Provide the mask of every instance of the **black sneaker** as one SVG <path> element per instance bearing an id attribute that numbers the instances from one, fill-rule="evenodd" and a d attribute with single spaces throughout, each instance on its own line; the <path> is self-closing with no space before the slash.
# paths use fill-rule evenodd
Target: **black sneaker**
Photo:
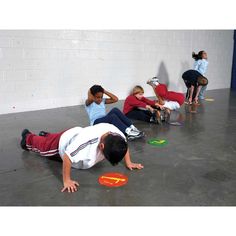
<path id="1" fill-rule="evenodd" d="M 32 133 L 27 129 L 24 129 L 21 134 L 22 138 L 20 145 L 21 145 L 21 148 L 28 151 L 27 147 L 26 146 L 26 138 L 27 134 L 28 134 Z"/>
<path id="2" fill-rule="evenodd" d="M 49 132 L 41 131 L 40 131 L 38 135 L 41 136 L 46 136 L 48 133 Z"/>

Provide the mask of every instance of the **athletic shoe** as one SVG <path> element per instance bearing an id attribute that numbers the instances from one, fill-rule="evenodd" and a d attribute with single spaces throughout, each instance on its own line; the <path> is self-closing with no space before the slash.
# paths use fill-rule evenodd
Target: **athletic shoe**
<path id="1" fill-rule="evenodd" d="M 131 130 L 132 130 L 136 132 L 140 132 L 140 130 L 139 130 L 133 125 L 130 126 Z"/>
<path id="2" fill-rule="evenodd" d="M 156 123 L 156 118 L 153 117 L 153 115 L 150 119 L 150 123 L 156 124 L 157 122 Z"/>
<path id="3" fill-rule="evenodd" d="M 160 118 L 162 122 L 165 121 L 165 114 L 163 110 L 161 110 L 160 113 Z"/>
<path id="4" fill-rule="evenodd" d="M 38 135 L 41 136 L 46 136 L 48 133 L 49 132 L 41 131 L 40 131 Z"/>
<path id="5" fill-rule="evenodd" d="M 24 129 L 21 134 L 22 138 L 20 145 L 21 145 L 21 148 L 28 151 L 27 147 L 26 146 L 26 139 L 27 135 L 31 133 L 28 129 Z"/>
<path id="6" fill-rule="evenodd" d="M 157 85 L 159 83 L 159 79 L 157 77 L 153 77 L 153 78 L 148 80 L 147 83 L 147 84 L 152 85 Z"/>
<path id="7" fill-rule="evenodd" d="M 144 136 L 144 132 L 140 131 L 139 132 L 132 130 L 128 133 L 127 138 L 128 140 L 132 140 L 140 138 Z"/>

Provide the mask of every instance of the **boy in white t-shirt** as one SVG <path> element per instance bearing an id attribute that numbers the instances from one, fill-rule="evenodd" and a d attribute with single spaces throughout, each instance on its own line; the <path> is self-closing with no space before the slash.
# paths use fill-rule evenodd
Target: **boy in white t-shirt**
<path id="1" fill-rule="evenodd" d="M 70 178 L 71 167 L 79 169 L 87 169 L 106 158 L 112 165 L 117 165 L 124 157 L 126 166 L 129 170 L 136 169 L 141 169 L 144 167 L 140 164 L 131 162 L 130 155 L 126 139 L 123 133 L 113 125 L 105 123 L 95 125 L 83 128 L 81 127 L 75 127 L 59 133 L 49 133 L 41 131 L 39 135 L 36 135 L 32 133 L 27 129 L 22 130 L 22 136 L 21 145 L 22 149 L 38 153 L 42 156 L 54 156 L 59 154 L 63 162 L 63 182 L 64 186 L 61 191 L 75 192 L 80 184 Z"/>

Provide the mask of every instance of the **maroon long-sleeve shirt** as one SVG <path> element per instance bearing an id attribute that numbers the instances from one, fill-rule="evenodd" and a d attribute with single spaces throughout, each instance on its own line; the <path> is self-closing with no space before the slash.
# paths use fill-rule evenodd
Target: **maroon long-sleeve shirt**
<path id="1" fill-rule="evenodd" d="M 148 98 L 142 97 L 142 99 L 141 100 L 137 99 L 134 95 L 129 95 L 125 100 L 123 108 L 123 113 L 126 114 L 132 110 L 139 107 L 146 108 L 146 105 L 154 106 L 155 105 L 155 101 L 147 99 Z"/>

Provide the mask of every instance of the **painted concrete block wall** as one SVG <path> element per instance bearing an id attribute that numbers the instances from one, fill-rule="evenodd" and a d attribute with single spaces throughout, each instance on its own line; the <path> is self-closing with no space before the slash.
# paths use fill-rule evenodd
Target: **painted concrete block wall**
<path id="1" fill-rule="evenodd" d="M 86 98 L 88 88 L 95 84 L 100 84 L 106 89 L 116 94 L 121 100 L 126 97 L 132 87 L 138 84 L 144 87 L 146 96 L 155 96 L 150 86 L 146 85 L 146 80 L 154 76 L 159 76 L 161 82 L 167 83 L 170 90 L 185 92 L 185 87 L 181 77 L 182 73 L 186 70 L 192 68 L 193 62 L 191 55 L 192 51 L 206 50 L 209 58 L 209 67 L 206 75 L 209 80 L 208 89 L 230 88 L 233 45 L 233 30 L 110 30 L 0 30 L 0 114 L 52 108 L 83 104 Z"/>

